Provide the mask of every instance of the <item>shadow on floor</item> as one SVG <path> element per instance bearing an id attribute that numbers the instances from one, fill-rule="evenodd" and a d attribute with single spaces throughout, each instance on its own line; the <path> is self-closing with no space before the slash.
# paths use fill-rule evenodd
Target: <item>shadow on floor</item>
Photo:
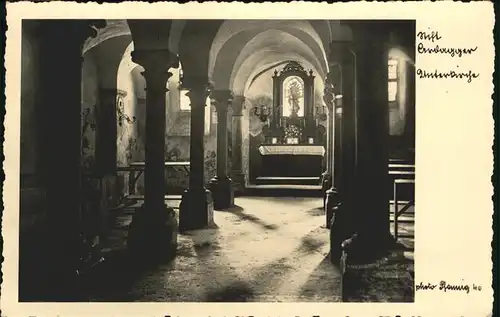
<path id="1" fill-rule="evenodd" d="M 341 293 L 340 285 L 341 279 L 341 274 L 338 268 L 337 268 L 330 262 L 329 255 L 326 255 L 322 261 L 318 264 L 314 270 L 309 276 L 306 283 L 300 288 L 300 297 L 309 300 L 313 300 L 316 298 L 326 298 L 331 297 L 331 302 L 341 301 L 340 293 Z"/>
<path id="2" fill-rule="evenodd" d="M 300 245 L 296 248 L 295 252 L 297 252 L 302 255 L 310 254 L 316 252 L 320 252 L 322 247 L 329 241 L 323 238 L 324 235 L 329 235 L 328 231 L 325 231 L 323 227 L 319 227 L 304 235 L 301 239 Z"/>
<path id="3" fill-rule="evenodd" d="M 301 239 L 301 243 L 297 249 L 297 251 L 301 252 L 302 253 L 308 254 L 319 251 L 322 246 L 326 244 L 326 241 L 322 240 L 315 239 L 314 237 L 306 236 L 305 236 Z"/>
<path id="4" fill-rule="evenodd" d="M 233 214 L 237 216 L 243 220 L 249 221 L 258 225 L 267 230 L 275 230 L 279 228 L 277 225 L 273 224 L 269 224 L 265 222 L 261 219 L 253 215 L 246 213 L 242 207 L 236 205 L 226 210 L 223 212 L 228 212 Z"/>
<path id="5" fill-rule="evenodd" d="M 91 301 L 97 299 L 100 301 L 114 301 L 125 302 L 134 300 L 132 294 L 123 291 L 133 288 L 137 281 L 141 280 L 146 276 L 157 269 L 158 265 L 154 265 L 143 263 L 138 259 L 131 258 L 129 253 L 125 250 L 115 252 L 111 252 L 107 255 L 104 263 L 87 281 L 81 290 L 85 300 Z M 166 265 L 172 265 L 171 263 Z"/>
<path id="6" fill-rule="evenodd" d="M 251 301 L 255 296 L 254 292 L 250 286 L 246 282 L 238 281 L 224 287 L 224 288 L 209 292 L 206 296 L 204 301 L 209 302 L 242 302 Z"/>
<path id="7" fill-rule="evenodd" d="M 309 215 L 314 216 L 325 216 L 325 212 L 323 208 L 321 207 L 316 208 L 310 209 L 306 211 Z"/>

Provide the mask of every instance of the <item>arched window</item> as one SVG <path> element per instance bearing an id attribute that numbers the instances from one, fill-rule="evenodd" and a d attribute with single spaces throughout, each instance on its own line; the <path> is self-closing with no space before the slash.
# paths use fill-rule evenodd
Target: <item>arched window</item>
<path id="1" fill-rule="evenodd" d="M 285 117 L 304 117 L 304 83 L 301 77 L 295 76 L 289 76 L 284 80 L 283 85 L 283 95 L 282 116 Z"/>
<path id="2" fill-rule="evenodd" d="M 180 111 L 189 112 L 191 111 L 190 103 L 190 99 L 187 94 L 190 90 L 183 88 L 182 84 L 183 74 L 182 67 L 183 66 L 179 65 L 179 105 Z M 205 122 L 204 126 L 205 134 L 206 135 L 210 134 L 211 128 L 211 106 L 210 99 L 211 98 L 207 97 L 205 111 Z"/>
<path id="3" fill-rule="evenodd" d="M 388 64 L 388 99 L 390 103 L 392 103 L 396 102 L 397 98 L 398 90 L 398 60 L 396 59 L 389 59 Z"/>

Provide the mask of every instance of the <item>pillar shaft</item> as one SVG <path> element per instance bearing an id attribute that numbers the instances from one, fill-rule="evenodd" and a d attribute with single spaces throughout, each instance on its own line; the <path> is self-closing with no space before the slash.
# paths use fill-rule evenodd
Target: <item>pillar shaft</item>
<path id="1" fill-rule="evenodd" d="M 326 156 L 327 162 L 326 167 L 326 171 L 331 175 L 333 171 L 333 165 L 334 159 L 333 155 L 334 135 L 334 97 L 333 84 L 327 79 L 325 83 L 325 86 L 323 99 L 325 103 L 326 107 L 328 111 L 327 132 L 327 149 Z"/>
<path id="2" fill-rule="evenodd" d="M 217 127 L 217 176 L 220 178 L 227 177 L 228 173 L 227 169 L 228 161 L 228 153 L 227 130 L 227 109 L 225 110 L 217 111 L 218 122 Z"/>
<path id="3" fill-rule="evenodd" d="M 354 165 L 353 182 L 347 189 L 347 209 L 350 214 L 350 224 L 353 233 L 352 237 L 343 243 L 343 247 L 352 261 L 370 261 L 382 255 L 393 241 L 390 236 L 389 221 L 388 155 L 388 139 L 389 135 L 388 114 L 388 33 L 384 24 L 376 23 L 359 23 L 352 26 L 356 41 L 353 47 L 355 54 L 355 75 L 356 95 L 353 122 L 345 122 L 354 127 L 355 134 L 354 151 Z"/>
<path id="4" fill-rule="evenodd" d="M 324 191 L 324 206 L 327 216 L 326 225 L 328 228 L 331 217 L 330 209 L 334 206 L 332 206 L 333 201 L 332 200 L 336 192 L 333 187 L 334 184 L 333 179 L 333 167 L 334 157 L 333 153 L 334 139 L 333 122 L 334 124 L 334 100 L 333 85 L 330 79 L 326 77 L 323 99 L 325 103 L 328 113 L 327 135 L 326 158 L 326 170 L 323 174 L 322 184 L 322 188 Z M 328 202 L 330 205 L 327 209 Z"/>
<path id="5" fill-rule="evenodd" d="M 145 167 L 144 175 L 145 181 L 145 200 L 141 209 L 134 214 L 128 236 L 128 248 L 134 254 L 132 258 L 141 262 L 150 261 L 150 262 L 169 261 L 175 254 L 177 243 L 177 223 L 173 210 L 165 205 L 164 196 L 166 194 L 165 163 L 166 89 L 167 80 L 172 74 L 167 71 L 171 68 L 178 66 L 177 56 L 166 50 L 137 50 L 132 52 L 132 60 L 144 68 L 142 74 L 146 81 L 146 116 Z"/>
<path id="6" fill-rule="evenodd" d="M 217 176 L 210 181 L 210 190 L 211 190 L 214 203 L 214 208 L 217 210 L 226 209 L 230 207 L 234 204 L 234 192 L 232 182 L 228 175 L 227 165 L 228 152 L 227 117 L 232 95 L 231 91 L 214 91 L 211 95 L 216 106 L 218 119 L 217 128 Z"/>
<path id="7" fill-rule="evenodd" d="M 166 105 L 166 85 L 168 80 L 172 75 L 168 71 L 173 60 L 172 54 L 166 50 L 157 50 L 153 51 L 134 51 L 132 54 L 133 61 L 143 66 L 145 70 L 142 74 L 146 81 L 146 123 L 145 128 L 146 132 L 145 151 L 145 169 L 144 173 L 145 185 L 145 208 L 147 212 L 159 212 L 164 211 L 164 196 L 166 193 L 166 183 L 164 170 L 165 156 Z"/>
<path id="8" fill-rule="evenodd" d="M 187 95 L 190 99 L 191 111 L 190 134 L 190 182 L 189 184 L 190 190 L 204 190 L 205 186 L 204 179 L 204 136 L 205 114 L 207 103 L 207 98 L 209 94 L 208 88 L 206 84 L 202 84 L 190 89 Z"/>
<path id="9" fill-rule="evenodd" d="M 334 214 L 341 202 L 339 190 L 340 185 L 340 176 L 342 171 L 341 162 L 341 158 L 342 154 L 340 150 L 342 141 L 342 117 L 338 115 L 341 99 L 337 99 L 338 96 L 343 94 L 343 66 L 347 47 L 346 42 L 335 42 L 331 44 L 331 54 L 329 62 L 330 70 L 326 78 L 324 94 L 324 100 L 327 106 L 329 113 L 329 121 L 331 125 L 329 128 L 330 136 L 329 143 L 330 157 L 328 162 L 330 170 L 329 188 L 325 194 L 326 227 L 330 227 Z"/>
<path id="10" fill-rule="evenodd" d="M 388 51 L 382 34 L 378 34 L 378 37 L 366 37 L 364 42 L 356 44 L 356 78 L 357 96 L 356 115 L 357 119 L 356 130 L 356 167 L 355 186 L 356 206 L 354 210 L 359 219 L 365 219 L 359 222 L 358 231 L 377 236 L 383 236 L 389 234 L 389 195 L 387 186 L 388 172 L 388 82 Z"/>
<path id="11" fill-rule="evenodd" d="M 327 162 L 326 167 L 326 171 L 328 174 L 332 174 L 333 168 L 334 157 L 333 153 L 334 143 L 334 118 L 335 114 L 332 106 L 328 106 L 327 129 L 327 147 L 326 158 Z"/>
<path id="12" fill-rule="evenodd" d="M 243 122 L 244 118 L 242 113 L 244 104 L 245 98 L 244 96 L 235 96 L 232 101 L 232 107 L 233 111 L 232 118 L 232 151 L 231 178 L 235 184 L 237 192 L 243 192 L 245 185 L 245 177 L 243 169 Z"/>
<path id="13" fill-rule="evenodd" d="M 116 140 L 117 138 L 117 99 L 120 93 L 117 89 L 105 89 L 101 88 L 99 91 L 99 102 L 97 106 L 98 113 L 97 118 L 96 143 L 95 156 L 96 169 L 99 175 L 114 175 L 116 170 L 117 144 Z"/>
<path id="14" fill-rule="evenodd" d="M 47 241 L 44 246 L 45 259 L 51 263 L 46 266 L 53 291 L 61 291 L 63 284 L 68 285 L 82 268 L 81 259 L 83 255 L 83 235 L 86 229 L 83 224 L 82 203 L 83 191 L 81 163 L 81 119 L 81 100 L 82 52 L 84 40 L 95 33 L 89 26 L 93 23 L 89 21 L 48 20 L 40 22 L 38 35 L 42 42 L 40 53 L 42 61 L 39 71 L 41 75 L 40 90 L 40 98 L 37 112 L 39 128 L 37 135 L 41 150 L 42 183 L 45 188 L 48 231 Z M 64 296 L 72 296 L 63 290 L 56 300 L 65 300 Z"/>
<path id="15" fill-rule="evenodd" d="M 217 115 L 217 177 L 221 179 L 223 178 L 227 178 L 228 174 L 228 140 L 227 136 L 228 126 L 228 112 L 232 96 L 231 91 L 215 91 L 210 95 L 214 101 L 216 107 Z"/>
<path id="16" fill-rule="evenodd" d="M 338 41 L 330 44 L 330 71 L 328 79 L 333 85 L 334 94 L 341 94 L 342 98 L 335 101 L 333 109 L 334 121 L 333 175 L 332 189 L 327 192 L 327 200 L 326 213 L 332 220 L 330 224 L 331 254 L 331 260 L 335 263 L 340 258 L 342 242 L 352 235 L 351 221 L 353 213 L 351 204 L 353 200 L 349 195 L 353 192 L 352 187 L 354 175 L 356 134 L 355 89 L 354 73 L 355 55 L 352 49 L 352 42 Z"/>
<path id="17" fill-rule="evenodd" d="M 179 226 L 179 230 L 183 231 L 201 229 L 205 228 L 213 223 L 213 202 L 211 192 L 205 188 L 204 177 L 204 123 L 205 109 L 207 102 L 207 98 L 210 94 L 208 82 L 202 79 L 190 78 L 192 80 L 184 80 L 186 88 L 189 88 L 188 96 L 191 102 L 190 158 L 190 165 L 189 188 L 184 194 L 180 205 Z"/>

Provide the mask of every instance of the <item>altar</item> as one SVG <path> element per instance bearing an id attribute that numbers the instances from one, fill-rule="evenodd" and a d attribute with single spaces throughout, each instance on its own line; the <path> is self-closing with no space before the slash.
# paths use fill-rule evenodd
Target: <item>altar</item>
<path id="1" fill-rule="evenodd" d="M 319 177 L 322 173 L 322 163 L 325 152 L 325 148 L 320 145 L 308 145 L 264 144 L 259 147 L 259 152 L 262 158 L 261 177 Z"/>
<path id="2" fill-rule="evenodd" d="M 251 166 L 251 179 L 262 184 L 262 182 L 269 182 L 293 185 L 299 184 L 301 185 L 318 184 L 321 176 L 324 171 L 326 146 L 325 130 L 316 116 L 316 111 L 321 108 L 321 101 L 315 102 L 314 74 L 312 70 L 307 71 L 297 62 L 291 60 L 281 71 L 275 70 L 272 77 L 273 91 L 272 105 L 256 105 L 252 112 L 256 116 L 264 123 L 262 130 L 263 138 L 255 146 L 258 151 L 252 152 L 255 158 Z"/>

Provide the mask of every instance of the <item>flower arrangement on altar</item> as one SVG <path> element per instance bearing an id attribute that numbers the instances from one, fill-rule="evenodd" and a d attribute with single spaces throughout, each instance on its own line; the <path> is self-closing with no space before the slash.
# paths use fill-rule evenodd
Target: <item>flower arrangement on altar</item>
<path id="1" fill-rule="evenodd" d="M 302 135 L 302 130 L 301 132 L 300 128 L 295 125 L 289 125 L 285 127 L 284 131 L 285 135 L 285 139 L 286 139 L 288 144 L 298 144 L 298 142 Z"/>

